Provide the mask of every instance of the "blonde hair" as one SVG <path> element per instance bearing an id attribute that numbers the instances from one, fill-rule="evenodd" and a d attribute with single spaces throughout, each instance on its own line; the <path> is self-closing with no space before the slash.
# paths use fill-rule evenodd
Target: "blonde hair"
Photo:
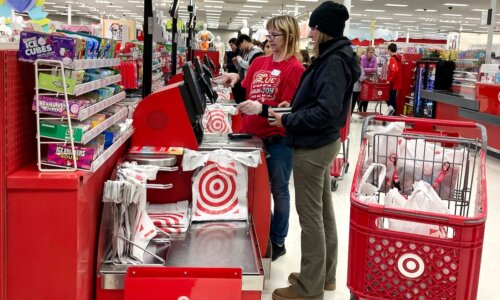
<path id="1" fill-rule="evenodd" d="M 331 36 L 323 32 L 319 31 L 318 29 L 314 29 L 314 30 L 318 30 L 317 40 L 312 51 L 315 57 L 319 57 L 319 46 L 320 44 L 333 39 L 334 37 Z"/>
<path id="2" fill-rule="evenodd" d="M 372 46 L 368 46 L 366 49 L 366 54 L 367 54 L 371 51 L 375 52 L 375 48 Z"/>
<path id="3" fill-rule="evenodd" d="M 267 22 L 266 27 L 267 30 L 272 29 L 280 30 L 284 33 L 285 45 L 284 54 L 285 52 L 285 58 L 287 59 L 292 56 L 296 56 L 300 61 L 301 57 L 299 47 L 299 35 L 300 29 L 297 20 L 293 17 L 284 15 L 282 16 L 277 16 L 272 18 Z"/>

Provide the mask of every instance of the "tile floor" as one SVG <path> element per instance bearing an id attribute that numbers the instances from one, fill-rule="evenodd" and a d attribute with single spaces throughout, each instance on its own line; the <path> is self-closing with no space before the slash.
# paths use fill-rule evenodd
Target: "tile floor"
<path id="1" fill-rule="evenodd" d="M 500 193 L 500 186 L 498 182 L 500 178 L 500 160 L 488 156 L 487 160 L 488 200 L 488 216 L 485 235 L 480 279 L 477 300 L 496 299 L 500 294 L 497 289 L 500 264 L 497 257 L 500 253 L 500 240 L 494 233 L 500 226 L 500 203 L 496 198 Z M 350 137 L 351 141 L 349 162 L 351 166 L 343 181 L 339 182 L 339 189 L 333 194 L 339 239 L 339 262 L 337 272 L 337 290 L 333 292 L 325 292 L 324 300 L 349 300 L 350 292 L 346 285 L 347 277 L 348 244 L 349 232 L 349 215 L 350 203 L 349 192 L 351 188 L 353 171 L 359 150 L 362 122 L 361 118 L 355 115 L 351 123 Z M 292 183 L 290 188 L 292 195 L 292 206 L 290 220 L 289 234 L 286 240 L 287 254 L 271 264 L 271 279 L 266 282 L 264 291 L 262 295 L 262 300 L 270 300 L 274 289 L 287 286 L 287 277 L 290 272 L 299 270 L 300 262 L 300 229 L 297 214 L 294 208 L 294 192 Z"/>

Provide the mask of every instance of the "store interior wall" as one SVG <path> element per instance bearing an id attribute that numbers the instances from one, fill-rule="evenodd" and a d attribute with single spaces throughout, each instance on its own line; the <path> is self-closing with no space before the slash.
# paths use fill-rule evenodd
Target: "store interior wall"
<path id="1" fill-rule="evenodd" d="M 96 19 L 87 18 L 79 16 L 72 16 L 72 24 L 75 25 L 89 25 L 97 23 L 99 23 L 99 21 L 94 20 Z M 46 17 L 54 21 L 61 22 L 65 24 L 67 24 L 68 21 L 68 17 L 63 15 L 57 15 L 51 14 Z"/>
<path id="2" fill-rule="evenodd" d="M 238 33 L 238 31 L 231 30 L 213 29 L 209 29 L 213 34 L 215 36 L 219 36 L 221 37 L 221 41 L 227 44 L 228 41 L 232 38 L 237 37 Z"/>

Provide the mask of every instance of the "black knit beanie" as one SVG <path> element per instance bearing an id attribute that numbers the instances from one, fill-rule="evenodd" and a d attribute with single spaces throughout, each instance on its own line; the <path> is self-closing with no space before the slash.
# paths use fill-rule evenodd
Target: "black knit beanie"
<path id="1" fill-rule="evenodd" d="M 349 14 L 347 9 L 344 5 L 331 1 L 326 1 L 317 7 L 312 13 L 309 22 L 309 26 L 329 35 L 333 37 L 339 37 L 343 36 L 343 32 L 345 27 L 345 23 L 349 18 Z"/>

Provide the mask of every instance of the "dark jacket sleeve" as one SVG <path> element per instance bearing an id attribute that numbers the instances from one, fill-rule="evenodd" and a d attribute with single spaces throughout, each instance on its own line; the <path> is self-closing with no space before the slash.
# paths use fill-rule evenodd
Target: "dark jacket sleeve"
<path id="1" fill-rule="evenodd" d="M 339 57 L 330 57 L 327 63 L 324 63 L 318 66 L 313 75 L 314 87 L 314 91 L 311 91 L 317 99 L 317 104 L 309 108 L 282 116 L 282 123 L 286 130 L 291 132 L 304 133 L 317 130 L 328 126 L 332 122 L 340 117 L 342 110 L 344 96 L 347 83 L 344 67 Z"/>

